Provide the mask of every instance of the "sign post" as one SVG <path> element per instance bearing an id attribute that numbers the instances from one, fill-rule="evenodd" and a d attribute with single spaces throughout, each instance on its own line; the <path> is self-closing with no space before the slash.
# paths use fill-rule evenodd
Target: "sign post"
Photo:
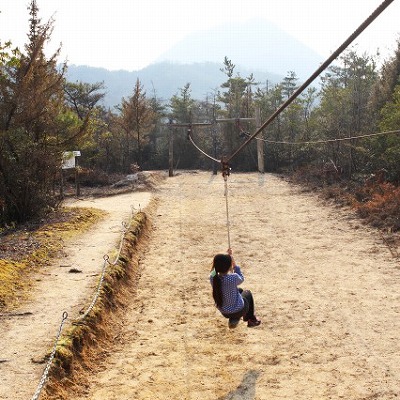
<path id="1" fill-rule="evenodd" d="M 63 153 L 62 159 L 61 176 L 61 186 L 60 193 L 62 198 L 63 196 L 63 176 L 64 178 L 63 171 L 65 169 L 70 169 L 74 168 L 75 170 L 75 176 L 76 194 L 77 198 L 80 194 L 79 169 L 78 158 L 76 158 L 81 156 L 81 152 L 79 151 L 68 151 Z"/>

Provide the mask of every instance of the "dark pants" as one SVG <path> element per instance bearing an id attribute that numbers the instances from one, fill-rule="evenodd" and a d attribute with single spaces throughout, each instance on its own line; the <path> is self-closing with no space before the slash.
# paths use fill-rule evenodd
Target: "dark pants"
<path id="1" fill-rule="evenodd" d="M 248 321 L 249 319 L 253 319 L 255 318 L 254 311 L 254 302 L 252 294 L 250 290 L 246 290 L 240 289 L 239 290 L 244 301 L 244 305 L 243 309 L 235 313 L 229 314 L 223 314 L 224 317 L 234 320 L 239 320 L 242 316 L 244 321 Z"/>

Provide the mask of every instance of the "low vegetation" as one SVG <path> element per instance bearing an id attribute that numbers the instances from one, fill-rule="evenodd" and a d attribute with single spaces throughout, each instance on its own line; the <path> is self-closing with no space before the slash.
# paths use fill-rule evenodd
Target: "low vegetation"
<path id="1" fill-rule="evenodd" d="M 0 310 L 9 309 L 15 307 L 27 297 L 29 288 L 32 283 L 32 272 L 38 272 L 43 267 L 47 265 L 58 255 L 67 240 L 86 231 L 102 218 L 107 216 L 101 210 L 85 208 L 78 208 L 60 207 L 38 220 L 0 231 Z M 116 175 L 103 182 L 103 186 L 83 186 L 81 197 L 102 197 L 116 195 L 140 190 L 149 191 L 155 190 L 156 186 L 165 179 L 166 174 L 161 172 L 148 173 L 144 172 L 138 172 L 135 181 Z M 74 186 L 69 184 L 66 188 L 66 195 L 72 197 L 76 195 Z"/>
<path id="2" fill-rule="evenodd" d="M 39 222 L 25 225 L 1 235 L 0 240 L 0 310 L 17 306 L 20 302 L 26 299 L 31 282 L 32 273 L 39 271 L 41 267 L 46 266 L 58 253 L 62 248 L 66 240 L 86 230 L 105 215 L 101 211 L 93 209 L 76 209 L 62 208 L 50 214 Z"/>
<path id="3" fill-rule="evenodd" d="M 394 256 L 398 257 L 397 248 L 400 244 L 400 187 L 392 183 L 385 180 L 382 173 L 365 177 L 360 177 L 356 180 L 342 179 L 338 178 L 333 181 L 327 181 L 326 176 L 321 170 L 313 170 L 307 169 L 307 171 L 298 170 L 296 173 L 290 174 L 290 179 L 295 183 L 300 184 L 308 190 L 318 193 L 322 198 L 332 201 L 339 206 L 350 207 L 365 224 L 378 229 L 386 243 L 391 250 Z"/>

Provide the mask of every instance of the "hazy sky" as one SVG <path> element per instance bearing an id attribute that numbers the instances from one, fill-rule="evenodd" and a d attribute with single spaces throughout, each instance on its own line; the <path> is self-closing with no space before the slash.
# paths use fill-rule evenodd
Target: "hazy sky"
<path id="1" fill-rule="evenodd" d="M 52 40 L 47 49 L 52 51 L 62 42 L 61 61 L 67 60 L 68 64 L 88 65 L 110 69 L 138 70 L 154 62 L 156 58 L 189 33 L 223 24 L 227 22 L 242 21 L 256 17 L 261 17 L 272 22 L 316 51 L 325 59 L 381 4 L 383 0 L 281 0 L 277 1 L 261 0 L 174 0 L 170 1 L 150 0 L 115 0 L 111 1 L 99 0 L 37 0 L 39 15 L 44 23 L 53 15 L 55 22 Z M 378 48 L 385 57 L 393 54 L 393 50 L 400 33 L 400 0 L 395 0 L 361 35 L 356 41 L 358 50 L 374 54 Z M 29 25 L 28 0 L 0 0 L 0 42 L 10 40 L 16 45 L 20 46 L 25 43 Z"/>

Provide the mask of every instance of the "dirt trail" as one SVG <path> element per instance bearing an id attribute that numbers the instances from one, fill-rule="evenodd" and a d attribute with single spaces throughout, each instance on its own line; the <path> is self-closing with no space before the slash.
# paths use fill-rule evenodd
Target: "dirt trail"
<path id="1" fill-rule="evenodd" d="M 235 399 L 245 400 L 296 399 L 397 399 L 400 395 L 400 344 L 398 338 L 400 327 L 400 272 L 398 262 L 394 260 L 375 232 L 364 227 L 348 213 L 322 204 L 315 196 L 301 192 L 276 176 L 252 174 L 232 174 L 228 181 L 228 194 L 231 243 L 237 263 L 242 266 L 246 279 L 244 286 L 253 290 L 256 303 L 256 312 L 263 322 L 260 327 L 249 329 L 243 322 L 234 330 L 228 330 L 226 320 L 219 315 L 212 304 L 208 273 L 213 255 L 228 248 L 223 178 L 206 173 L 187 173 L 168 179 L 159 192 L 159 205 L 147 254 L 141 261 L 142 269 L 137 296 L 130 303 L 121 322 L 124 326 L 123 334 L 119 341 L 111 345 L 110 352 L 99 372 L 88 376 L 89 389 L 84 393 L 70 397 L 76 400 L 148 400 L 161 399 L 198 400 Z"/>
<path id="2" fill-rule="evenodd" d="M 243 322 L 234 330 L 229 330 L 225 319 L 221 317 L 212 305 L 208 273 L 214 253 L 226 250 L 228 244 L 223 178 L 205 172 L 179 174 L 160 185 L 158 208 L 153 218 L 154 227 L 146 254 L 141 259 L 141 274 L 136 297 L 131 298 L 122 318 L 123 332 L 115 343 L 110 343 L 109 355 L 97 371 L 87 375 L 88 386 L 70 396 L 73 400 L 198 400 L 235 399 L 239 400 L 304 399 L 396 399 L 400 397 L 400 343 L 398 339 L 400 328 L 400 266 L 374 231 L 364 227 L 349 213 L 323 204 L 311 194 L 303 193 L 278 177 L 267 174 L 232 174 L 228 180 L 228 194 L 231 243 L 236 260 L 245 274 L 244 287 L 252 289 L 256 303 L 256 312 L 263 322 L 260 327 L 248 329 Z M 19 356 L 13 354 L 16 337 L 24 332 L 8 333 L 2 325 L 1 348 L 8 342 L 11 362 L 0 364 L 1 387 L 0 398 L 18 400 L 29 398 L 33 391 L 8 390 L 11 380 L 3 384 L 3 370 L 12 367 L 17 375 Z M 98 230 L 79 240 L 82 244 L 81 260 L 97 235 Z M 25 356 L 32 356 L 32 343 L 26 343 Z M 64 305 L 60 304 L 54 323 L 58 324 Z M 36 381 L 38 373 L 24 379 Z M 119 200 L 112 203 L 121 207 Z"/>
<path id="3" fill-rule="evenodd" d="M 5 313 L 0 319 L 0 400 L 22 400 L 31 399 L 41 378 L 45 364 L 40 363 L 53 346 L 62 318 L 63 311 L 67 311 L 69 316 L 65 326 L 71 321 L 79 316 L 79 310 L 88 306 L 103 266 L 103 255 L 108 254 L 111 260 L 120 242 L 124 222 L 128 222 L 132 213 L 147 206 L 151 197 L 150 192 L 138 192 L 118 196 L 117 202 L 115 197 L 69 201 L 68 206 L 99 208 L 108 212 L 107 218 L 96 224 L 91 231 L 66 243 L 64 249 L 65 257 L 55 261 L 52 265 L 41 271 L 36 278 L 37 282 L 31 295 L 31 300 L 19 310 L 14 311 L 12 315 Z M 72 267 L 82 272 L 74 274 L 68 272 Z"/>

